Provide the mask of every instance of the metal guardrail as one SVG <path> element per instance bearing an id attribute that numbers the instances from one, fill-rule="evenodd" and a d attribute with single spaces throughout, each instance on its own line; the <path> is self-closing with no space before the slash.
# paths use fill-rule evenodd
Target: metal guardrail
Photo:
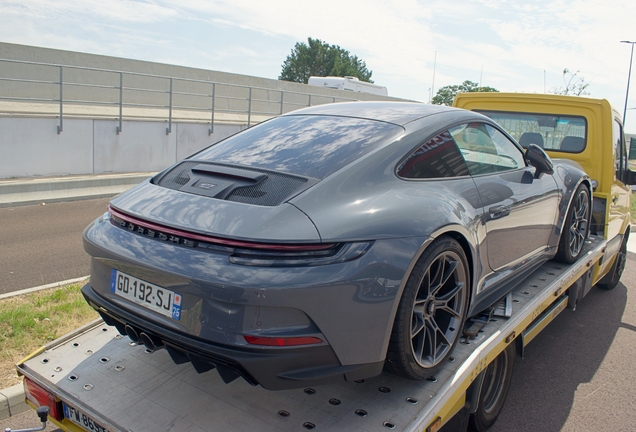
<path id="1" fill-rule="evenodd" d="M 208 113 L 205 122 L 209 124 L 209 136 L 214 132 L 215 115 L 224 114 L 247 115 L 247 126 L 251 126 L 255 115 L 272 117 L 302 107 L 337 101 L 354 101 L 359 99 L 327 96 L 315 93 L 306 93 L 177 77 L 77 66 L 6 59 L 0 59 L 0 75 L 0 82 L 9 83 L 5 91 L 0 87 L 0 101 L 59 104 L 59 123 L 57 127 L 57 134 L 63 133 L 65 106 L 90 105 L 116 108 L 118 113 L 116 133 L 120 134 L 123 129 L 123 119 L 132 118 L 125 115 L 125 108 L 134 109 L 166 110 L 166 135 L 172 132 L 173 114 L 175 110 L 182 112 Z M 47 79 L 56 69 L 59 75 L 58 79 Z M 65 78 L 70 73 L 76 77 Z M 69 91 L 75 95 L 65 96 Z M 204 121 L 200 117 L 194 121 Z M 168 101 L 162 103 L 162 97 Z M 86 95 L 95 96 L 90 99 Z"/>

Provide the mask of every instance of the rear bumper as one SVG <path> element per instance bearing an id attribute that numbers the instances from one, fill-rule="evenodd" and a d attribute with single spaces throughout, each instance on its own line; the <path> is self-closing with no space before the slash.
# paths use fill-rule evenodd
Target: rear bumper
<path id="1" fill-rule="evenodd" d="M 82 293 L 89 304 L 98 311 L 106 323 L 116 327 L 122 335 L 144 333 L 156 348 L 166 348 L 174 362 L 178 364 L 190 362 L 199 374 L 215 368 L 226 383 L 241 376 L 252 385 L 260 385 L 269 390 L 280 390 L 344 381 L 353 381 L 381 374 L 384 361 L 378 362 L 343 366 L 330 346 L 282 348 L 240 348 L 210 342 L 163 327 L 123 309 L 99 295 L 89 283 L 82 288 Z"/>

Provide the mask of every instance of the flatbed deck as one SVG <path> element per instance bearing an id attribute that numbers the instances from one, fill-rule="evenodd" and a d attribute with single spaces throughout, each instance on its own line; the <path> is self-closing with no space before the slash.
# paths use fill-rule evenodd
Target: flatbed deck
<path id="1" fill-rule="evenodd" d="M 452 358 L 434 379 L 419 382 L 406 380 L 387 373 L 361 382 L 335 384 L 295 390 L 269 391 L 238 379 L 226 385 L 216 373 L 197 374 L 190 364 L 175 365 L 164 350 L 150 353 L 98 320 L 51 343 L 18 365 L 19 372 L 64 403 L 67 417 L 75 417 L 76 421 L 66 418 L 53 421 L 64 430 L 151 431 L 301 431 L 306 430 L 333 431 L 423 431 L 436 422 L 437 426 L 445 423 L 465 406 L 467 390 L 478 375 L 514 340 L 522 350 L 563 308 L 577 304 L 566 290 L 582 278 L 590 279 L 594 266 L 605 255 L 605 240 L 591 237 L 580 260 L 570 266 L 548 261 L 512 292 L 510 318 L 494 318 L 471 340 L 462 339 L 454 351 Z"/>

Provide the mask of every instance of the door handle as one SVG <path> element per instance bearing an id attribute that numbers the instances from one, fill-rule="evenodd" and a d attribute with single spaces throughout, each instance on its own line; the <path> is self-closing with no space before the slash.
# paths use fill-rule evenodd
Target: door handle
<path id="1" fill-rule="evenodd" d="M 491 219 L 496 219 L 504 217 L 509 215 L 510 213 L 510 208 L 509 206 L 501 205 L 502 206 L 497 206 L 489 208 L 489 214 Z"/>

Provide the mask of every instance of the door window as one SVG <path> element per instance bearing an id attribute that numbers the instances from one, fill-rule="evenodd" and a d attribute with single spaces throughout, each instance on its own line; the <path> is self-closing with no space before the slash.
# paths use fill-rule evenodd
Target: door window
<path id="1" fill-rule="evenodd" d="M 474 122 L 451 128 L 449 131 L 465 160 L 469 171 L 471 175 L 477 175 L 488 174 L 512 170 L 525 167 L 525 163 L 522 151 L 502 133 L 491 125 Z"/>

